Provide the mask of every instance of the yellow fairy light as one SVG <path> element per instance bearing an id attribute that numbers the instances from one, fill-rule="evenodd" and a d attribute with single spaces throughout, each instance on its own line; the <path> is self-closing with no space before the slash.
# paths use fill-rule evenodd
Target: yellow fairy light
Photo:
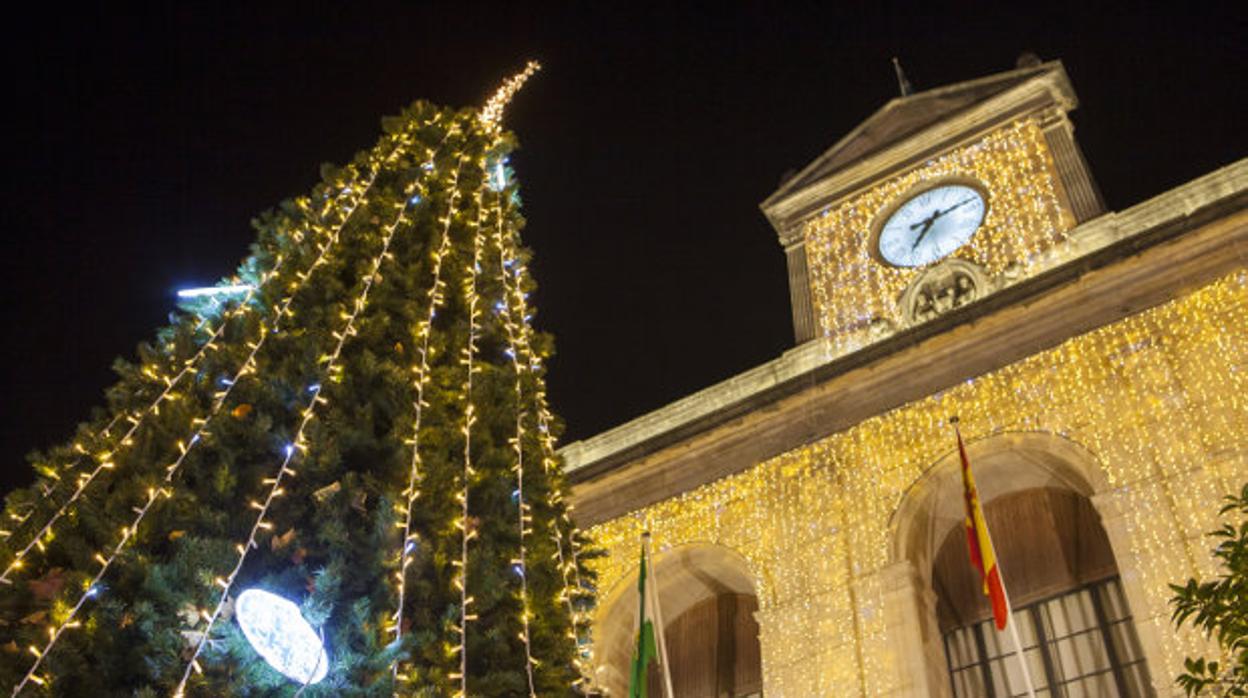
<path id="1" fill-rule="evenodd" d="M 469 543 L 477 536 L 470 524 L 469 494 L 472 481 L 472 432 L 474 405 L 472 396 L 474 367 L 474 359 L 476 354 L 480 313 L 478 302 L 477 286 L 482 250 L 483 193 L 479 188 L 474 195 L 473 207 L 476 211 L 476 219 L 473 228 L 473 263 L 467 267 L 463 283 L 464 298 L 467 302 L 468 323 L 466 344 L 460 360 L 465 375 L 462 390 L 465 402 L 462 430 L 464 438 L 461 490 L 457 496 L 461 506 L 458 527 L 461 531 L 460 560 L 457 584 L 460 591 L 460 622 L 459 681 L 461 693 L 467 694 L 467 653 L 466 640 L 467 624 L 477 617 L 467 610 L 473 599 L 467 593 L 467 579 L 469 556 Z M 483 162 L 477 164 L 483 172 L 485 168 Z"/>
<path id="2" fill-rule="evenodd" d="M 898 690 L 899 659 L 889 642 L 883 613 L 885 589 L 879 573 L 890 561 L 889 520 L 911 484 L 950 449 L 945 419 L 955 403 L 966 433 L 1046 432 L 1083 444 L 1094 454 L 1114 497 L 1121 499 L 1130 557 L 1143 606 L 1130 609 L 1140 625 L 1153 627 L 1159 650 L 1150 660 L 1152 676 L 1161 682 L 1181 671 L 1183 658 L 1203 651 L 1204 641 L 1196 632 L 1174 631 L 1169 622 L 1169 583 L 1209 573 L 1203 532 L 1214 529 L 1219 495 L 1238 489 L 1248 477 L 1244 461 L 1231 455 L 1248 450 L 1248 321 L 1248 271 L 1239 271 L 1178 299 L 1088 333 L 990 373 L 864 421 L 844 431 L 760 463 L 750 469 L 590 528 L 589 534 L 608 554 L 589 563 L 605 592 L 619 584 L 635 563 L 634 544 L 644 527 L 661 547 L 707 542 L 727 546 L 746 559 L 757 590 L 765 690 L 791 695 L 884 695 Z"/>
<path id="3" fill-rule="evenodd" d="M 278 272 L 286 259 L 285 255 L 277 254 L 273 268 L 264 274 L 258 286 L 250 286 L 242 300 L 225 313 L 212 336 L 191 358 L 183 362 L 183 367 L 173 377 L 159 376 L 165 387 L 151 404 L 137 416 L 127 415 L 128 429 L 120 439 L 120 446 L 131 446 L 135 434 L 149 414 L 158 414 L 161 403 L 180 397 L 173 390 L 185 376 L 195 373 L 209 351 L 215 350 L 226 329 L 233 320 L 256 310 L 251 301 Z M 298 272 L 301 281 L 294 285 L 276 311 L 273 321 L 275 327 L 288 311 L 302 282 L 326 262 L 328 253 L 338 241 L 341 232 L 372 186 L 383 164 L 397 157 L 402 149 L 401 140 L 383 157 L 374 156 L 374 164 L 365 177 L 347 186 L 353 191 L 359 191 L 358 195 L 346 200 L 338 224 L 330 230 L 327 242 L 321 245 L 319 254 L 308 269 Z M 78 480 L 75 492 L 53 514 L 27 545 L 17 551 L 13 559 L 0 575 L 0 583 L 8 584 L 13 573 L 21 568 L 21 562 L 34 546 L 42 549 L 41 541 L 50 534 L 54 525 L 66 515 L 100 474 L 115 467 L 114 452 L 105 450 L 96 456 L 97 467 Z M 188 445 L 178 444 L 182 455 L 167 470 L 166 479 L 170 481 L 190 450 L 203 435 L 203 427 L 220 409 L 233 387 L 241 377 L 254 370 L 255 358 L 268 335 L 262 323 L 259 340 L 247 343 L 252 351 L 237 373 L 217 395 L 209 415 L 194 422 L 196 427 Z M 104 438 L 118 420 L 115 416 L 100 438 Z M 155 371 L 149 365 L 144 371 Z"/>
<path id="4" fill-rule="evenodd" d="M 271 504 L 283 491 L 281 485 L 285 477 L 293 476 L 294 472 L 288 467 L 295 454 L 306 450 L 305 431 L 316 415 L 317 406 L 328 402 L 320 396 L 324 387 L 318 383 L 310 390 L 310 398 L 304 408 L 293 441 L 285 448 L 285 455 L 249 535 L 243 551 L 238 557 L 217 601 L 216 607 L 198 640 L 178 686 L 177 691 L 184 691 L 192 671 L 228 598 L 229 592 L 251 549 L 257 547 L 257 538 L 261 530 L 270 530 L 274 527 L 266 518 Z M 380 277 L 377 272 L 385 259 L 397 230 L 405 224 L 410 223 L 409 208 L 405 206 L 384 230 L 381 248 L 372 261 L 371 272 L 363 277 L 363 283 L 342 329 L 333 335 L 337 340 L 324 369 L 326 376 L 331 376 L 340 368 L 338 363 L 347 339 L 355 334 L 355 322 L 365 308 L 374 284 Z M 417 179 L 405 188 L 402 199 L 409 201 L 416 193 L 423 180 Z"/>
<path id="5" fill-rule="evenodd" d="M 523 323 L 523 316 L 516 311 L 510 291 L 508 267 L 502 241 L 505 218 L 501 190 L 494 203 L 495 227 L 492 232 L 491 242 L 497 250 L 499 275 L 504 297 L 502 319 L 507 341 L 507 347 L 515 377 L 513 386 L 517 407 L 514 437 L 510 438 L 515 460 L 513 470 L 516 474 L 516 492 L 519 541 L 518 557 L 510 562 L 517 566 L 520 579 L 521 618 L 522 630 L 518 635 L 524 646 L 527 684 L 531 698 L 536 698 L 535 682 L 532 669 L 536 662 L 532 655 L 529 604 L 527 554 L 525 541 L 528 532 L 524 483 L 524 453 L 523 444 L 525 436 L 524 422 L 526 417 L 522 379 L 526 372 L 521 364 L 521 353 L 519 345 L 520 327 Z"/>
<path id="6" fill-rule="evenodd" d="M 77 613 L 88 599 L 92 597 L 98 583 L 132 538 L 159 495 L 172 496 L 172 490 L 149 488 L 147 502 L 141 507 L 134 508 L 136 516 L 130 525 L 121 529 L 119 542 L 107 557 L 97 553 L 95 557 L 101 564 L 100 570 L 72 608 L 63 622 L 52 635 L 44 650 L 44 656 L 55 645 L 60 635 L 67 627 L 71 627 Z M 320 389 L 318 385 L 305 412 L 294 443 L 287 449 L 286 458 L 264 504 L 260 506 L 260 513 L 249 537 L 239 556 L 238 564 L 227 580 L 218 580 L 223 588 L 221 598 L 209 624 L 209 630 L 221 609 L 228 594 L 229 589 L 249 550 L 255 547 L 255 539 L 258 531 L 271 529 L 272 525 L 264 520 L 269 505 L 274 498 L 283 494 L 279 486 L 281 475 L 294 476 L 294 471 L 286 467 L 297 447 L 302 445 L 304 430 L 318 401 Z M 209 416 L 192 421 L 199 426 L 178 459 L 166 469 L 166 482 L 171 482 L 193 446 L 201 440 L 207 424 L 217 414 L 233 386 L 244 372 L 255 365 L 255 358 L 267 335 L 262 324 L 259 340 L 248 344 L 252 349 L 239 372 L 224 391 L 219 391 Z M 320 247 L 320 253 L 304 278 L 308 278 L 313 270 L 325 262 L 326 257 L 334 243 L 326 243 Z M 350 217 L 351 213 L 360 202 L 352 202 L 331 235 L 334 242 Z M 23 679 L 15 688 L 14 696 L 29 682 L 42 661 L 42 655 L 29 670 Z M 273 317 L 275 327 L 293 300 L 294 293 L 288 295 Z M 383 252 L 387 249 L 394 232 L 404 219 L 402 212 L 387 232 Z M 361 297 L 365 300 L 376 274 L 376 268 L 383 258 L 374 259 L 374 274 L 367 279 Z M 52 525 L 74 500 L 70 499 L 44 528 L 48 533 Z M 381 169 L 381 164 L 375 162 L 368 180 L 370 184 Z M 206 630 L 196 648 L 193 659 L 198 655 L 208 634 Z M 345 332 L 332 358 L 336 359 L 349 332 Z M 396 157 L 399 150 L 398 145 L 385 156 L 385 161 Z M 99 458 L 111 465 L 112 453 L 102 453 Z M 94 475 L 83 482 L 75 495 L 80 495 Z M 20 568 L 20 558 L 8 567 L 10 571 Z M 189 667 L 182 680 L 183 686 L 189 677 Z M 133 420 L 132 430 L 137 428 L 141 420 Z M 357 314 L 363 305 L 356 302 Z M 246 302 L 239 307 L 249 307 Z M 354 322 L 354 314 L 348 327 Z M 35 538 L 36 543 L 43 538 Z"/>
<path id="7" fill-rule="evenodd" d="M 486 103 L 479 115 L 480 122 L 491 132 L 500 130 L 503 113 L 509 102 L 531 76 L 541 69 L 540 63 L 530 60 L 523 70 L 505 81 Z"/>
<path id="8" fill-rule="evenodd" d="M 511 274 L 504 273 L 502 279 L 508 312 L 521 320 L 517 323 L 516 354 L 526 373 L 536 375 L 540 367 L 540 358 L 536 355 L 531 338 L 532 329 L 528 321 L 530 313 L 521 282 L 527 278 L 527 270 L 523 262 L 514 230 L 509 227 L 498 229 L 498 243 L 504 259 L 503 266 L 512 270 Z M 584 590 L 577 553 L 577 530 L 565 512 L 562 524 L 558 517 L 551 521 L 551 536 L 555 545 L 554 559 L 561 574 L 563 585 L 557 600 L 565 605 L 572 623 L 572 630 L 578 642 L 588 639 L 581 634 L 588 632 L 582 616 L 576 612 L 573 589 Z M 560 474 L 554 436 L 551 432 L 552 417 L 547 405 L 543 381 L 534 381 L 533 397 L 543 466 L 548 476 L 558 478 Z M 557 510 L 563 496 L 557 487 L 549 487 L 546 505 L 553 510 Z M 581 683 L 589 674 L 589 668 L 582 655 L 574 659 L 579 677 L 574 683 Z M 568 551 L 565 555 L 565 531 Z M 563 509 L 568 513 L 570 506 Z"/>
<path id="9" fill-rule="evenodd" d="M 448 216 L 440 220 L 441 225 L 436 250 L 431 254 L 433 281 L 427 293 L 428 308 L 416 331 L 421 341 L 418 352 L 421 360 L 413 369 L 415 375 L 413 381 L 416 395 L 414 402 L 413 435 L 409 441 L 412 451 L 407 492 L 407 503 L 403 508 L 402 519 L 395 524 L 403 529 L 397 578 L 397 605 L 394 617 L 395 641 L 401 639 L 403 614 L 406 601 L 406 568 L 410 561 L 411 547 L 414 543 L 414 533 L 412 529 L 412 517 L 415 501 L 419 496 L 420 464 L 419 440 L 423 410 L 427 404 L 424 400 L 424 392 L 429 380 L 430 335 L 433 321 L 444 300 L 441 290 L 445 283 L 442 279 L 442 262 L 451 249 L 450 220 L 453 216 Z M 453 213 L 459 205 L 459 176 L 463 161 L 461 156 L 450 175 L 448 209 Z M 396 660 L 391 672 L 398 678 L 400 662 Z"/>
<path id="10" fill-rule="evenodd" d="M 979 231 L 955 254 L 979 264 L 995 275 L 1019 260 L 1025 266 L 1035 261 L 1039 254 L 1061 242 L 1074 223 L 1059 203 L 1054 167 L 1040 127 L 1033 119 L 1022 120 L 856 195 L 811 217 L 803 225 L 813 301 L 822 332 L 845 350 L 860 345 L 873 322 L 901 320 L 895 298 L 921 274 L 924 268 L 902 268 L 880 263 L 875 257 L 873 232 L 883 210 L 908 193 L 931 182 L 952 178 L 972 180 L 985 189 L 989 209 Z"/>

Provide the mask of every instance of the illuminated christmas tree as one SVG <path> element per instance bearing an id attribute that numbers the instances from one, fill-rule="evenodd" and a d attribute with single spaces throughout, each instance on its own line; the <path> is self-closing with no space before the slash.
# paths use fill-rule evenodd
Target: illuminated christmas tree
<path id="1" fill-rule="evenodd" d="M 74 442 L 33 457 L 38 482 L 7 497 L 7 547 L 0 561 L 0 678 L 22 695 L 473 695 L 566 695 L 578 692 L 584 615 L 593 593 L 579 537 L 562 498 L 566 490 L 554 448 L 558 424 L 546 406 L 543 377 L 551 341 L 531 328 L 529 256 L 519 241 L 519 199 L 506 159 L 513 142 L 500 128 L 501 110 L 537 66 L 533 63 L 501 88 L 483 109 L 454 111 L 419 103 L 383 123 L 384 136 L 344 168 L 327 168 L 313 193 L 287 202 L 256 220 L 258 240 L 234 277 L 184 298 L 177 320 L 140 348 L 136 363 L 118 362 L 119 382 L 108 393 L 108 408 L 80 428 Z"/>

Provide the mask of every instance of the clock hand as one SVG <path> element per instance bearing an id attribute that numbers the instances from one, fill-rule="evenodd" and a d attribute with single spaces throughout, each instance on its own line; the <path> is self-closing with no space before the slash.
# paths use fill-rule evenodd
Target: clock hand
<path id="1" fill-rule="evenodd" d="M 912 245 L 912 250 L 916 249 L 925 236 L 930 230 L 935 222 L 936 216 L 934 215 L 928 218 L 923 224 L 923 229 L 922 229 Z"/>
<path id="2" fill-rule="evenodd" d="M 974 198 L 969 198 L 943 210 L 938 210 L 932 213 L 929 217 L 910 226 L 911 230 L 924 226 L 928 227 L 938 218 L 966 204 L 974 201 Z"/>
<path id="3" fill-rule="evenodd" d="M 909 229 L 913 230 L 920 227 L 924 227 L 925 230 L 930 227 L 941 214 L 938 210 L 926 218 L 918 222 L 911 225 Z"/>
<path id="4" fill-rule="evenodd" d="M 949 208 L 939 212 L 938 215 L 942 216 L 964 205 L 976 200 L 973 198 L 968 198 L 954 205 Z"/>

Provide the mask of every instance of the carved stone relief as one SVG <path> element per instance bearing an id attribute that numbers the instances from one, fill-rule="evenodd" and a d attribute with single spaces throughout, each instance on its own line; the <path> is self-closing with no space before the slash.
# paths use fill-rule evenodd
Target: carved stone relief
<path id="1" fill-rule="evenodd" d="M 903 326 L 910 326 L 922 323 L 981 298 L 994 290 L 996 285 L 981 266 L 969 261 L 957 258 L 948 258 L 924 271 L 900 296 L 899 308 Z"/>

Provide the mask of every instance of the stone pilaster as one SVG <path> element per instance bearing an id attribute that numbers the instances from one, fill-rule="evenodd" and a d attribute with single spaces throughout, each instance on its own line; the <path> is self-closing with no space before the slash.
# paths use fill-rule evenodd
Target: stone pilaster
<path id="1" fill-rule="evenodd" d="M 802 344 L 814 338 L 817 334 L 816 323 L 811 295 L 806 253 L 804 240 L 799 237 L 785 248 L 789 279 L 792 313 L 796 344 Z"/>
<path id="2" fill-rule="evenodd" d="M 1157 628 L 1165 628 L 1170 622 L 1166 610 L 1153 608 L 1145 587 L 1145 576 L 1140 566 L 1146 563 L 1137 552 L 1140 547 L 1133 544 L 1129 518 L 1124 514 L 1132 505 L 1129 492 L 1122 490 L 1114 490 L 1094 495 L 1090 499 L 1100 517 L 1115 557 L 1123 590 L 1132 613 L 1137 636 L 1146 659 L 1154 688 L 1159 696 L 1172 696 L 1171 669 L 1164 661 L 1164 654 Z M 1182 545 L 1178 532 L 1174 531 L 1175 545 Z M 1142 482 L 1132 487 L 1142 486 Z"/>
<path id="3" fill-rule="evenodd" d="M 1064 113 L 1058 112 L 1046 119 L 1042 125 L 1044 136 L 1052 156 L 1063 189 L 1077 223 L 1082 223 L 1104 213 L 1105 207 L 1100 191 L 1092 177 L 1086 161 L 1073 136 L 1073 126 Z"/>
<path id="4" fill-rule="evenodd" d="M 913 564 L 907 560 L 891 564 L 879 571 L 883 602 L 884 621 L 889 644 L 896 660 L 895 675 L 898 682 L 895 696 L 910 698 L 945 698 L 951 695 L 949 680 L 944 668 L 946 664 L 939 629 L 936 624 L 935 595 Z"/>

